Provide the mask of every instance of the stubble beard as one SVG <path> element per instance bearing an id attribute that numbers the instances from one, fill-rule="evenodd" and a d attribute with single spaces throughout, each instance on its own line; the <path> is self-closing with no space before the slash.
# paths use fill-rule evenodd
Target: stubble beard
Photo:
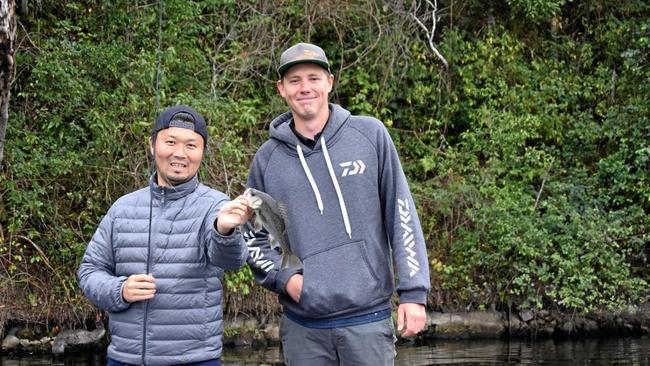
<path id="1" fill-rule="evenodd" d="M 192 176 L 185 178 L 175 177 L 165 174 L 161 174 L 158 170 L 157 174 L 160 179 L 168 185 L 171 186 L 176 186 L 187 182 L 192 179 Z"/>

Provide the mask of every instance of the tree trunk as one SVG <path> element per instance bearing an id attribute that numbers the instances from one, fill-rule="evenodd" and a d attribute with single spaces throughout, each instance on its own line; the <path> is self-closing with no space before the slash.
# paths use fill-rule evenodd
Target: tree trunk
<path id="1" fill-rule="evenodd" d="M 2 166 L 6 129 L 8 121 L 8 112 L 10 92 L 14 68 L 14 44 L 16 32 L 15 5 L 15 0 L 0 0 L 0 167 Z"/>

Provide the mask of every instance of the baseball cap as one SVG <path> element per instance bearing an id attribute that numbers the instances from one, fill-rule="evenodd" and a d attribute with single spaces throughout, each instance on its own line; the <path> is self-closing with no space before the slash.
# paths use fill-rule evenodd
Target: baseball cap
<path id="1" fill-rule="evenodd" d="M 281 55 L 280 60 L 280 65 L 277 70 L 281 79 L 289 68 L 297 64 L 306 63 L 310 63 L 318 65 L 330 72 L 330 68 L 328 60 L 322 48 L 312 44 L 306 43 L 299 43 L 284 51 Z"/>
<path id="2" fill-rule="evenodd" d="M 191 107 L 184 105 L 178 105 L 167 108 L 160 113 L 156 119 L 152 133 L 153 137 L 161 130 L 171 127 L 176 127 L 190 129 L 202 136 L 204 140 L 204 143 L 207 147 L 208 133 L 207 125 L 203 116 Z"/>

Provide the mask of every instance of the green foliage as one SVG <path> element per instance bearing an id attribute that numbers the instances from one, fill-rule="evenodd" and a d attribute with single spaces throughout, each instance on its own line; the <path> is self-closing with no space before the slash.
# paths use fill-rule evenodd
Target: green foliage
<path id="1" fill-rule="evenodd" d="M 648 296 L 647 270 L 638 264 L 647 262 L 648 224 L 648 164 L 645 156 L 650 137 L 647 121 L 648 104 L 633 97 L 635 105 L 616 105 L 619 80 L 612 80 L 612 74 L 617 75 L 617 59 L 600 61 L 584 47 L 576 49 L 573 41 L 567 40 L 564 48 L 556 42 L 547 44 L 558 56 L 554 59 L 527 59 L 524 45 L 503 29 L 491 29 L 478 41 L 457 41 L 463 51 L 458 72 L 458 104 L 451 112 L 452 123 L 463 127 L 458 142 L 449 146 L 455 153 L 445 155 L 459 160 L 448 162 L 449 168 L 462 173 L 464 189 L 456 190 L 453 185 L 440 187 L 452 193 L 442 194 L 436 187 L 431 194 L 444 201 L 434 203 L 447 208 L 462 202 L 464 211 L 443 211 L 441 221 L 446 222 L 449 215 L 462 215 L 465 223 L 456 231 L 457 240 L 445 254 L 446 260 L 437 259 L 434 266 L 444 291 L 454 291 L 456 301 L 476 303 L 513 303 L 526 307 L 557 306 L 585 311 L 600 307 L 618 308 Z M 623 34 L 634 31 L 628 23 L 607 23 L 606 27 L 616 24 L 616 31 Z M 450 234 L 447 230 L 440 238 L 448 243 Z M 585 57 L 592 58 L 584 69 Z"/>
<path id="2" fill-rule="evenodd" d="M 379 117 L 389 128 L 412 186 L 428 245 L 432 277 L 431 306 L 490 306 L 553 307 L 582 311 L 605 307 L 614 308 L 647 300 L 650 196 L 650 37 L 649 6 L 641 1 L 584 3 L 561 0 L 468 2 L 465 7 L 439 7 L 440 18 L 433 43 L 451 64 L 445 71 L 428 47 L 428 39 L 410 14 L 425 18 L 423 10 L 401 9 L 397 3 L 351 2 L 336 3 L 213 0 L 196 2 L 164 0 L 162 23 L 158 23 L 158 2 L 128 1 L 104 2 L 42 0 L 20 19 L 16 63 L 3 170 L 0 176 L 0 239 L 1 297 L 11 299 L 15 308 L 36 309 L 42 307 L 61 309 L 70 320 L 93 311 L 76 287 L 75 271 L 87 243 L 101 217 L 116 198 L 145 184 L 150 170 L 147 144 L 158 92 L 161 107 L 186 102 L 206 115 L 212 140 L 200 173 L 202 181 L 233 196 L 242 192 L 252 154 L 266 138 L 269 120 L 287 108 L 274 89 L 278 51 L 299 40 L 319 43 L 330 57 L 337 83 L 330 98 L 356 113 Z M 249 268 L 223 276 L 229 293 L 247 296 L 254 285 Z M 160 56 L 160 89 L 156 90 L 157 58 Z M 158 54 L 159 25 L 162 45 Z M 48 316 L 32 312 L 34 319 Z"/>
<path id="3" fill-rule="evenodd" d="M 506 0 L 506 3 L 511 6 L 515 14 L 524 16 L 525 18 L 534 22 L 538 22 L 550 19 L 554 15 L 558 13 L 563 5 L 568 1 L 566 0 Z"/>
<path id="4" fill-rule="evenodd" d="M 237 272 L 229 272 L 225 274 L 224 279 L 225 284 L 227 289 L 231 291 L 237 291 L 245 296 L 250 294 L 252 282 L 253 277 L 250 268 L 246 266 L 241 270 Z"/>

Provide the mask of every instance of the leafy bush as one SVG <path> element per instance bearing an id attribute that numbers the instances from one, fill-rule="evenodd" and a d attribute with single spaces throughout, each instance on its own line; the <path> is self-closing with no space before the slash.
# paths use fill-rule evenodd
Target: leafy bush
<path id="1" fill-rule="evenodd" d="M 77 290 L 75 271 L 89 239 L 102 216 L 116 198 L 145 184 L 150 170 L 147 142 L 158 98 L 161 106 L 186 102 L 204 113 L 209 122 L 211 143 L 200 174 L 204 182 L 233 196 L 241 193 L 255 148 L 266 139 L 269 120 L 287 108 L 274 89 L 278 51 L 299 40 L 322 44 L 331 60 L 337 84 L 331 98 L 354 112 L 382 118 L 393 137 L 412 186 L 427 241 L 433 285 L 429 305 L 435 308 L 520 306 L 584 311 L 603 307 L 614 308 L 647 300 L 650 193 L 650 89 L 648 5 L 638 1 L 590 4 L 560 0 L 489 2 L 468 2 L 466 7 L 439 6 L 435 45 L 451 64 L 445 70 L 429 48 L 427 37 L 414 18 L 431 19 L 430 8 L 406 9 L 403 3 L 343 2 L 334 6 L 320 2 L 164 1 L 163 23 L 158 23 L 158 3 L 123 1 L 108 3 L 42 0 L 21 18 L 4 169 L 0 177 L 0 254 L 3 303 L 11 304 L 12 312 L 27 319 L 80 321 L 94 310 Z M 259 301 L 274 301 L 257 292 L 248 268 L 225 276 L 229 299 L 244 299 L 232 311 L 277 311 L 277 306 L 260 306 Z M 155 88 L 160 55 L 160 88 Z"/>

